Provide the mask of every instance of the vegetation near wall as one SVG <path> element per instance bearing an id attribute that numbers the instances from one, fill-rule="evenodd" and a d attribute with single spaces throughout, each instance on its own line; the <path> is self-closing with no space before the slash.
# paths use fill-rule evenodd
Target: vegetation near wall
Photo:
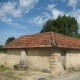
<path id="1" fill-rule="evenodd" d="M 4 53 L 3 45 L 0 45 L 0 53 Z"/>

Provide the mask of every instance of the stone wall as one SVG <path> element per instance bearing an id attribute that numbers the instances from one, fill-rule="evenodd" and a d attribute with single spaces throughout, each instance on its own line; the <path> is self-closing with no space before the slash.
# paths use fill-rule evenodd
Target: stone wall
<path id="1" fill-rule="evenodd" d="M 29 49 L 27 50 L 28 52 L 27 61 L 28 59 L 30 66 L 30 68 L 35 69 L 43 70 L 46 71 L 50 71 L 50 62 L 51 50 L 53 49 L 47 48 L 37 48 L 33 49 Z"/>
<path id="2" fill-rule="evenodd" d="M 5 61 L 6 63 L 5 64 L 7 67 L 14 68 L 15 63 L 16 64 L 19 64 L 20 62 L 20 57 L 21 49 L 11 49 L 7 50 L 7 52 L 5 57 L 6 57 Z"/>
<path id="3" fill-rule="evenodd" d="M 27 58 L 26 64 L 27 62 L 28 64 L 30 68 L 30 69 L 35 70 L 36 69 L 37 70 L 50 71 L 50 61 L 51 51 L 55 49 L 47 48 L 35 48 L 33 49 L 11 49 L 7 51 L 6 60 L 6 66 L 13 68 L 13 67 L 15 64 L 19 64 L 20 63 L 20 59 L 21 51 L 24 50 L 25 50 L 27 54 L 26 58 Z"/>
<path id="4" fill-rule="evenodd" d="M 5 55 L 7 54 L 3 53 L 0 53 L 0 65 L 4 65 L 5 67 Z"/>
<path id="5" fill-rule="evenodd" d="M 55 74 L 63 72 L 65 69 L 69 69 L 69 68 L 76 69 L 80 68 L 80 50 L 66 49 L 55 49 L 52 53 L 54 54 L 51 54 L 51 64 L 50 62 L 51 69 L 51 73 Z M 66 52 L 66 53 L 64 57 L 64 62 L 65 68 L 62 66 L 61 57 L 61 50 L 65 50 Z"/>
<path id="6" fill-rule="evenodd" d="M 0 53 L 0 65 L 5 65 L 5 66 L 13 68 L 13 67 L 15 64 L 19 64 L 20 63 L 21 51 L 24 50 L 26 51 L 26 64 L 28 64 L 30 68 L 30 69 L 35 70 L 52 71 L 50 72 L 52 73 L 56 73 L 56 74 L 60 72 L 64 71 L 64 69 L 61 62 L 61 50 L 63 49 L 55 48 L 36 48 L 32 49 L 11 49 L 7 50 L 7 51 L 6 55 L 5 53 Z M 71 68 L 75 68 L 80 67 L 80 50 L 76 50 L 66 49 L 67 52 L 66 53 L 64 62 L 65 60 L 65 68 L 67 69 Z"/>
<path id="7" fill-rule="evenodd" d="M 67 55 L 67 62 L 66 65 L 67 63 L 67 68 L 76 68 L 80 67 L 80 50 L 68 50 Z"/>

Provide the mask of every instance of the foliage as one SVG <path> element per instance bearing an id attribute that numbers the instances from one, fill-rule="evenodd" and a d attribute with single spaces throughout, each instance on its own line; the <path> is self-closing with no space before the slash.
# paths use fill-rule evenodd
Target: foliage
<path id="1" fill-rule="evenodd" d="M 58 19 L 49 19 L 45 24 L 40 32 L 43 33 L 41 32 L 46 32 L 51 31 L 55 32 L 66 35 L 76 37 L 74 36 L 78 35 L 78 25 L 77 21 L 74 17 L 68 16 L 63 15 L 65 16 L 60 16 L 60 15 L 56 18 Z"/>
<path id="2" fill-rule="evenodd" d="M 0 65 L 0 70 L 4 70 L 2 71 L 7 70 L 12 70 L 8 67 L 6 67 L 2 65 Z"/>
<path id="3" fill-rule="evenodd" d="M 3 45 L 0 45 L 0 53 L 4 53 L 6 51 L 3 49 Z"/>
<path id="4" fill-rule="evenodd" d="M 80 34 L 77 34 L 75 37 L 80 39 Z"/>
<path id="5" fill-rule="evenodd" d="M 4 50 L 3 49 L 3 45 L 0 45 L 0 51 Z"/>
<path id="6" fill-rule="evenodd" d="M 5 45 L 6 45 L 8 44 L 12 41 L 16 39 L 13 37 L 9 37 L 6 41 Z"/>

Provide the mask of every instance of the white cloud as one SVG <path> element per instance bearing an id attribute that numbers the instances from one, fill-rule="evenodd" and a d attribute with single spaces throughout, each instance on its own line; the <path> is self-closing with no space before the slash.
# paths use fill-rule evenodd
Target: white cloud
<path id="1" fill-rule="evenodd" d="M 55 19 L 60 15 L 64 15 L 62 14 L 65 13 L 55 8 L 51 11 L 52 13 L 52 18 Z"/>
<path id="2" fill-rule="evenodd" d="M 49 19 L 50 18 L 51 18 L 50 14 L 47 12 L 43 12 L 43 13 L 45 16 L 44 17 Z"/>
<path id="3" fill-rule="evenodd" d="M 71 7 L 75 8 L 78 2 L 78 0 L 69 0 L 68 6 L 69 5 Z"/>
<path id="4" fill-rule="evenodd" d="M 47 8 L 45 9 L 51 10 L 56 6 L 53 4 L 48 4 Z"/>
<path id="5" fill-rule="evenodd" d="M 21 17 L 22 15 L 20 14 L 23 12 L 19 9 L 15 10 L 14 10 L 10 13 L 14 16 L 12 17 Z"/>
<path id="6" fill-rule="evenodd" d="M 44 22 L 42 17 L 40 16 L 36 16 L 38 17 L 32 18 L 29 20 L 29 23 L 39 25 L 37 26 L 41 26 Z"/>
<path id="7" fill-rule="evenodd" d="M 53 4 L 48 4 L 47 8 L 50 12 L 51 10 L 51 15 L 52 13 L 51 18 L 56 19 L 59 15 L 63 15 L 64 12 L 59 10 L 57 8 L 56 9 L 54 4 Z"/>
<path id="8" fill-rule="evenodd" d="M 13 22 L 12 18 L 11 17 L 7 18 L 8 17 L 2 17 L 1 21 L 6 22 L 4 23 L 9 23 Z"/>
<path id="9" fill-rule="evenodd" d="M 1 21 L 15 27 L 25 29 L 25 27 L 19 24 L 14 22 L 13 19 L 14 18 L 22 18 L 20 17 L 24 14 L 23 13 L 25 14 L 26 13 L 33 8 L 38 1 L 39 0 L 19 0 L 15 1 L 11 1 L 13 2 L 9 1 L 5 3 L 3 2 L 2 4 L 0 1 L 0 21 Z"/>
<path id="10" fill-rule="evenodd" d="M 16 23 L 12 22 L 13 23 L 7 23 L 10 25 L 14 27 L 15 26 L 17 28 L 23 29 L 27 29 L 28 28 L 24 26 L 19 24 L 20 23 Z"/>
<path id="11" fill-rule="evenodd" d="M 66 13 L 66 15 L 68 15 L 69 17 L 69 15 L 76 18 L 77 21 L 80 26 L 80 9 L 77 8 L 77 7 L 80 2 L 80 0 L 68 0 L 68 2 L 68 6 L 73 8 L 73 10 L 69 12 Z M 64 0 L 66 1 L 67 1 L 67 0 Z"/>
<path id="12" fill-rule="evenodd" d="M 40 7 L 35 10 L 39 10 L 43 9 L 43 6 Z"/>
<path id="13" fill-rule="evenodd" d="M 80 0 L 69 0 L 69 6 L 73 7 L 73 10 L 67 13 L 66 14 L 66 15 L 70 15 L 76 18 L 78 23 L 79 25 L 80 23 L 80 9 L 76 9 L 78 8 L 75 9 L 76 5 L 79 3 L 76 3 Z M 64 11 L 62 11 L 54 7 L 54 3 L 52 6 L 52 4 L 48 4 L 47 8 L 50 12 L 51 10 L 51 15 L 52 13 L 51 18 L 56 19 L 60 14 L 61 16 L 64 15 Z M 66 1 L 67 0 L 65 0 L 65 1 Z M 71 6 L 71 4 L 72 4 L 72 5 Z"/>
<path id="14" fill-rule="evenodd" d="M 28 29 L 26 27 L 21 25 L 17 23 L 14 23 L 11 17 L 7 18 L 8 17 L 2 17 L 1 20 L 2 21 L 5 23 L 6 23 L 14 27 L 22 29 Z"/>
<path id="15" fill-rule="evenodd" d="M 50 14 L 47 12 L 43 12 L 43 15 L 41 16 L 37 16 L 33 18 L 29 19 L 29 23 L 34 24 L 40 26 L 42 26 L 47 20 L 51 18 Z"/>
<path id="16" fill-rule="evenodd" d="M 19 17 L 23 14 L 21 13 L 27 12 L 32 8 L 33 8 L 38 1 L 39 0 L 21 0 L 12 2 L 8 1 L 7 3 L 2 3 L 0 9 L 0 13 L 1 15 L 0 16 L 5 16 L 9 15 L 15 17 Z"/>
<path id="17" fill-rule="evenodd" d="M 9 15 L 13 16 L 12 12 L 13 14 L 15 12 L 15 8 L 17 4 L 16 2 L 10 2 L 10 1 L 6 3 L 3 3 L 0 9 L 0 13 L 1 13 L 5 14 L 1 16 L 5 16 Z"/>
<path id="18" fill-rule="evenodd" d="M 19 5 L 20 3 L 19 8 L 24 11 L 25 9 L 25 13 L 26 13 L 35 6 L 35 4 L 39 1 L 37 0 L 19 0 Z"/>
<path id="19" fill-rule="evenodd" d="M 48 4 L 47 8 L 46 9 L 50 11 L 50 13 L 46 12 L 44 12 L 43 11 L 42 16 L 37 16 L 33 18 L 29 19 L 29 23 L 36 25 L 41 26 L 49 19 L 56 19 L 59 15 L 63 15 L 63 11 L 61 11 L 57 9 L 56 9 L 54 4 Z"/>
<path id="20" fill-rule="evenodd" d="M 67 3 L 68 7 L 72 7 L 74 10 L 78 4 L 80 1 L 80 0 L 60 0 L 63 2 L 68 1 L 68 5 Z"/>
<path id="21" fill-rule="evenodd" d="M 72 11 L 67 14 L 70 15 L 76 18 L 77 21 L 80 26 L 80 9 L 76 9 Z"/>

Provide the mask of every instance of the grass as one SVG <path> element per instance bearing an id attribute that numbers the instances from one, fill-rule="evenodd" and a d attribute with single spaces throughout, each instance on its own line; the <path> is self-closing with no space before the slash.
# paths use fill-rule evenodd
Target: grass
<path id="1" fill-rule="evenodd" d="M 3 66 L 5 65 L 0 65 L 0 70 L 4 70 L 3 71 L 7 70 L 11 70 L 11 68 L 7 67 Z"/>
<path id="2" fill-rule="evenodd" d="M 4 65 L 0 65 L 0 80 L 21 80 L 19 77 L 15 76 L 13 70 L 12 72 L 11 68 L 3 66 Z M 6 72 L 6 70 L 7 70 L 7 71 Z"/>
<path id="3" fill-rule="evenodd" d="M 0 51 L 0 53 L 5 53 L 5 51 Z"/>

